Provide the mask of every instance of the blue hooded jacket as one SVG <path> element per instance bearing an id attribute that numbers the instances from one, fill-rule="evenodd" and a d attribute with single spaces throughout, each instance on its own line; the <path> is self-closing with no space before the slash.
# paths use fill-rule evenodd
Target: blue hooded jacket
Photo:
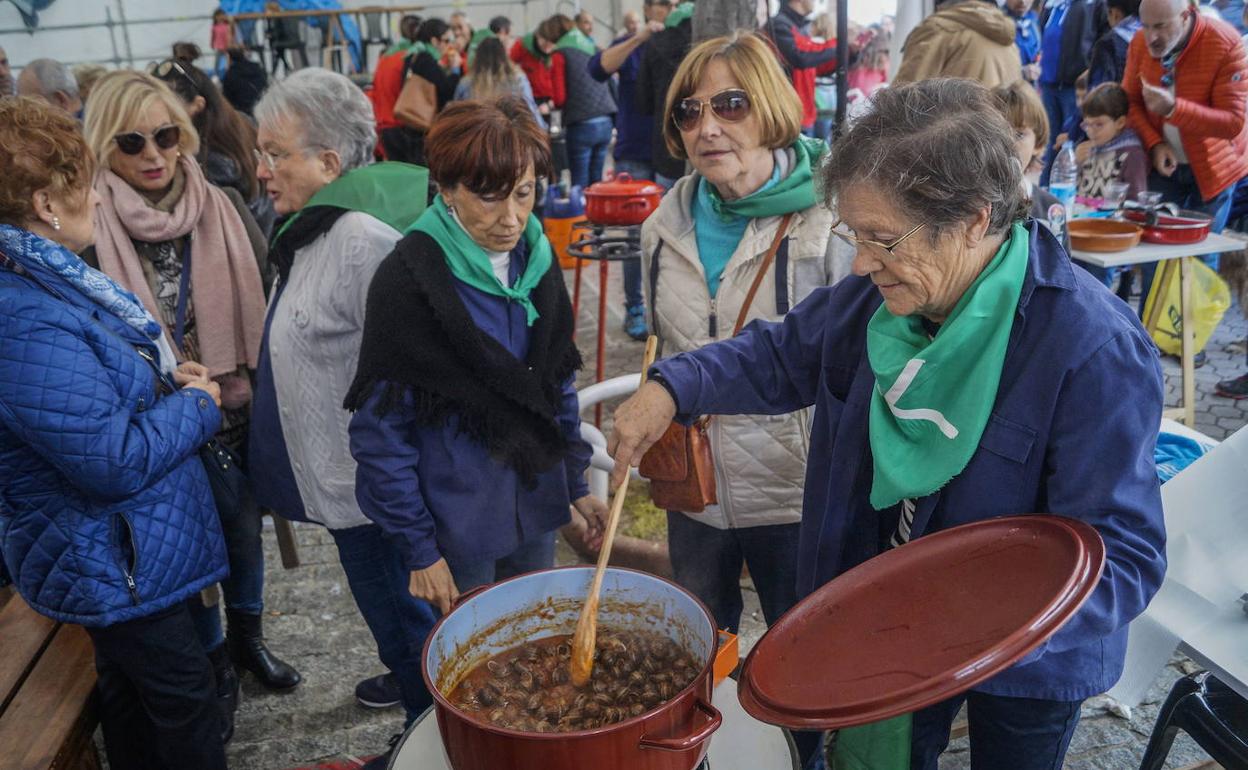
<path id="1" fill-rule="evenodd" d="M 1087 603 L 1063 628 L 1024 660 L 974 689 L 994 695 L 1072 701 L 1105 692 L 1122 675 L 1129 622 L 1144 610 L 1164 579 L 1165 532 L 1154 452 L 1163 403 L 1163 386 L 1157 351 L 1132 311 L 1086 272 L 1076 269 L 1046 227 L 1030 222 L 1030 262 L 1015 316 L 996 401 L 979 447 L 965 469 L 938 492 L 917 500 L 912 537 L 971 522 L 1010 514 L 1051 513 L 1081 519 L 1098 529 L 1108 552 L 1103 576 Z M 672 388 L 682 420 L 705 414 L 779 414 L 815 405 L 798 554 L 798 593 L 804 595 L 883 550 L 883 540 L 897 528 L 898 508 L 878 512 L 868 503 L 873 469 L 869 440 L 869 406 L 877 382 L 866 356 L 866 326 L 883 299 L 868 277 L 851 277 L 832 287 L 817 290 L 778 323 L 753 322 L 737 337 L 662 361 L 652 369 Z"/>
<path id="2" fill-rule="evenodd" d="M 158 355 L 149 340 L 87 298 L 64 279 L 50 271 L 30 268 L 25 275 L 0 265 L 0 555 L 20 594 L 34 610 L 59 621 L 98 627 L 146 616 L 174 605 L 226 576 L 228 571 L 220 523 L 198 451 L 218 430 L 221 414 L 206 393 L 191 388 L 158 398 L 156 374 L 137 349 Z M 56 245 L 30 234 L 21 240 L 21 249 L 57 249 Z M 19 265 L 28 266 L 21 253 L 6 255 Z"/>

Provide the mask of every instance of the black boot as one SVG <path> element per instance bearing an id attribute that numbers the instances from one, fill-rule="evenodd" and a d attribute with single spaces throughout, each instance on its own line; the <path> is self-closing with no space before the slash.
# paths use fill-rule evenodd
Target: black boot
<path id="1" fill-rule="evenodd" d="M 301 683 L 301 675 L 291 666 L 278 658 L 267 648 L 262 635 L 261 616 L 227 609 L 227 643 L 230 657 L 237 668 L 252 672 L 262 684 L 273 690 L 287 690 Z"/>
<path id="2" fill-rule="evenodd" d="M 222 644 L 207 653 L 213 667 L 216 683 L 217 704 L 221 715 L 222 743 L 228 743 L 234 733 L 234 719 L 240 696 L 240 685 L 238 677 L 230 660 L 226 645 Z"/>

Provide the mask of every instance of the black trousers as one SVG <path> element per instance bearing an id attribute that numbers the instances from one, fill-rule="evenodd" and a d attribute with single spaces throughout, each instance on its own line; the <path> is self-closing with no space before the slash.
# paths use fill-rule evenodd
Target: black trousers
<path id="1" fill-rule="evenodd" d="M 149 616 L 101 628 L 87 628 L 95 646 L 101 719 L 109 765 L 114 770 L 225 770 L 227 766 L 221 735 L 220 715 L 215 703 L 215 682 L 213 669 L 198 639 L 187 605 L 181 602 L 174 607 Z"/>

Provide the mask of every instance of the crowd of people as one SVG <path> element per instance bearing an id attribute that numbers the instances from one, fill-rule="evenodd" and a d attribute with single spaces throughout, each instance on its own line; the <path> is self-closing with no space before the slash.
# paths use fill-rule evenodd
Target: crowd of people
<path id="1" fill-rule="evenodd" d="M 831 144 L 828 79 L 838 66 L 834 24 L 807 0 L 786 0 L 762 29 L 693 43 L 693 2 L 645 0 L 605 49 L 594 43 L 594 16 L 554 14 L 523 35 L 502 15 L 475 30 L 467 14 L 400 20 L 400 38 L 378 57 L 367 89 L 330 70 L 285 63 L 290 31 L 273 25 L 271 74 L 214 16 L 210 72 L 192 43 L 143 71 L 72 70 L 51 58 L 29 62 L 15 79 L 0 56 L 0 372 L 0 423 L 0 567 L 35 611 L 86 626 L 95 644 L 106 749 L 112 768 L 224 768 L 244 671 L 274 691 L 300 686 L 302 675 L 266 645 L 262 513 L 327 529 L 385 671 L 356 685 L 361 704 L 403 707 L 408 726 L 433 702 L 421 675 L 421 646 L 436 620 L 470 589 L 553 564 L 557 532 L 599 548 L 607 510 L 585 483 L 592 450 L 580 432 L 572 303 L 541 218 L 546 191 L 561 175 L 583 189 L 613 170 L 659 183 L 666 195 L 640 230 L 642 258 L 624 265 L 625 331 L 636 340 L 657 336 L 665 355 L 640 391 L 617 409 L 610 445 L 618 481 L 674 423 L 699 424 L 711 448 L 717 503 L 666 515 L 674 579 L 705 603 L 719 628 L 737 631 L 743 607 L 739 576 L 748 567 L 769 624 L 822 584 L 873 556 L 930 532 L 1007 513 L 1056 512 L 1096 525 L 1109 553 L 1104 578 L 1074 621 L 1026 659 L 972 691 L 914 714 L 912 767 L 934 770 L 958 709 L 969 700 L 974 767 L 1060 768 L 1084 699 L 1106 690 L 1122 671 L 1127 623 L 1145 607 L 1163 577 L 1165 536 L 1153 454 L 1163 395 L 1158 355 L 1136 315 L 1107 290 L 1115 277 L 1074 263 L 1047 225 L 1065 204 L 1043 188 L 1055 151 L 1071 141 L 1080 163 L 1077 201 L 1096 208 L 1118 182 L 1131 197 L 1149 189 L 1225 224 L 1234 187 L 1248 172 L 1248 58 L 1236 31 L 1181 0 L 1054 0 L 1037 13 L 1027 1 L 948 0 L 908 36 L 895 77 L 889 59 L 891 23 L 849 29 L 851 121 Z M 796 734 L 804 763 L 820 768 L 819 733 Z M 1218 386 L 1227 395 L 1248 397 L 1248 375 Z"/>

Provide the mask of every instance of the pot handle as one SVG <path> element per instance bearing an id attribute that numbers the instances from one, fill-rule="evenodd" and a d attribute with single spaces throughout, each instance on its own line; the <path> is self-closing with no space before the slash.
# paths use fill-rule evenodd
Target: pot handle
<path id="1" fill-rule="evenodd" d="M 722 724 L 722 716 L 718 709 L 706 702 L 700 696 L 695 699 L 694 706 L 707 718 L 707 722 L 702 727 L 687 735 L 674 737 L 650 737 L 644 734 L 639 741 L 640 748 L 677 752 L 691 750 L 708 739 Z"/>
<path id="2" fill-rule="evenodd" d="M 452 612 L 465 602 L 492 586 L 492 584 L 487 584 L 485 585 L 479 586 L 460 594 L 452 604 Z"/>

